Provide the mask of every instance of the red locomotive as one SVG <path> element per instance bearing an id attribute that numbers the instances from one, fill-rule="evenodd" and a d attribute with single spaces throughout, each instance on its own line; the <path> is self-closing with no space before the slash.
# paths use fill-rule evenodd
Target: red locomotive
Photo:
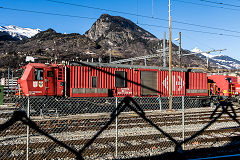
<path id="1" fill-rule="evenodd" d="M 28 96 L 57 96 L 80 97 L 109 97 L 113 96 L 118 97 L 129 96 L 133 97 L 148 96 L 160 96 L 167 97 L 169 93 L 168 90 L 168 81 L 169 77 L 168 68 L 153 66 L 139 66 L 116 64 L 111 64 L 95 63 L 83 62 L 79 63 L 73 62 L 67 65 L 57 64 L 50 64 L 30 63 L 24 67 L 25 70 L 22 76 L 18 81 L 23 95 Z M 193 70 L 174 68 L 172 74 L 172 86 L 173 96 L 197 96 L 206 97 L 209 93 L 209 88 L 207 78 L 207 73 L 201 70 L 191 69 Z"/>
<path id="2" fill-rule="evenodd" d="M 209 75 L 208 78 L 208 80 L 212 81 L 209 84 L 209 95 L 212 95 L 224 97 L 226 98 L 231 97 L 231 98 L 239 101 L 240 87 L 240 77 L 236 76 L 221 75 L 217 74 L 215 75 Z"/>

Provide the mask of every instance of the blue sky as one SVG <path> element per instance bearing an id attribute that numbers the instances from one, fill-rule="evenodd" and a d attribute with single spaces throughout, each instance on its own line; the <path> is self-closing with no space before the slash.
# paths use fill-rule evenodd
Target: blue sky
<path id="1" fill-rule="evenodd" d="M 0 13 L 1 17 L 0 21 L 0 25 L 16 25 L 21 27 L 36 28 L 43 30 L 50 28 L 62 33 L 77 33 L 84 34 L 99 17 L 101 14 L 105 13 L 116 16 L 121 16 L 131 20 L 141 27 L 155 35 L 157 37 L 161 39 L 163 38 L 163 32 L 166 32 L 167 38 L 168 40 L 168 0 L 83 0 L 69 0 L 65 2 L 76 5 L 69 5 L 61 3 L 51 2 L 54 1 L 64 2 L 63 0 L 0 0 Z M 240 44 L 240 23 L 239 19 L 240 15 L 240 0 L 224 0 L 220 1 L 214 0 L 171 0 L 172 30 L 172 38 L 173 40 L 178 37 L 178 33 L 182 32 L 182 48 L 190 50 L 196 47 L 204 51 L 208 51 L 216 49 L 228 49 L 222 52 L 224 54 L 237 59 L 240 60 L 239 48 Z M 53 15 L 18 11 L 20 10 L 35 11 L 39 12 L 59 14 L 68 16 Z M 128 13 L 132 14 L 124 14 L 110 11 L 110 10 Z M 208 27 L 220 28 L 218 29 L 213 29 Z M 212 55 L 220 53 L 218 52 L 212 53 Z M 199 25 L 204 26 L 206 27 L 199 27 Z M 188 23 L 188 25 L 182 23 Z M 102 9 L 107 9 L 108 11 Z M 173 43 L 178 43 L 177 41 Z"/>

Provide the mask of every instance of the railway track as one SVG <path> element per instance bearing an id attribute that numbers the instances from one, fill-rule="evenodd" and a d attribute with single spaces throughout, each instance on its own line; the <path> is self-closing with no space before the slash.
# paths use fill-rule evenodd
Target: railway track
<path id="1" fill-rule="evenodd" d="M 35 120 L 32 118 L 38 126 L 42 126 L 40 128 L 49 133 L 58 133 L 68 129 L 69 132 L 80 131 L 94 130 L 96 131 L 101 129 L 106 123 L 109 119 L 109 116 L 106 115 L 99 118 L 98 116 L 94 117 L 90 115 L 85 117 L 81 117 L 81 115 L 76 115 L 72 118 L 65 117 L 56 119 L 57 118 L 41 119 Z M 171 114 L 166 115 L 160 112 L 159 111 L 160 115 L 152 114 L 146 116 L 153 122 L 160 127 L 165 127 L 173 125 L 182 125 L 182 117 L 181 113 Z M 134 113 L 130 113 L 130 114 L 119 116 L 118 121 L 119 121 L 118 128 L 120 129 L 136 127 L 152 127 L 146 121 L 137 115 L 134 115 Z M 209 122 L 211 113 L 208 111 L 202 111 L 204 112 L 185 113 L 185 125 L 192 124 L 205 124 Z M 22 123 L 14 125 L 11 130 L 2 131 L 1 136 L 11 135 L 15 135 L 16 133 L 23 134 L 27 131 Z M 229 115 L 223 115 L 221 119 L 218 120 L 218 122 L 229 122 Z M 116 125 L 112 125 L 107 128 L 114 129 Z M 240 112 L 240 109 L 235 110 Z M 219 114 L 220 112 L 215 113 Z M 240 118 L 236 119 L 240 120 Z M 31 132 L 34 133 L 34 131 Z"/>
<path id="2" fill-rule="evenodd" d="M 173 142 L 169 141 L 161 134 L 156 134 L 152 135 L 148 135 L 130 136 L 118 137 L 118 152 L 124 152 L 145 150 L 148 148 L 155 150 L 160 146 L 169 147 L 173 149 L 174 147 Z M 73 158 L 76 156 L 63 149 L 60 153 L 56 152 L 57 148 L 61 148 L 54 142 L 42 142 L 40 143 L 36 143 L 30 144 L 31 151 L 30 156 L 31 154 L 31 159 L 40 159 L 44 156 L 44 157 L 53 158 L 59 157 L 60 158 Z M 91 147 L 85 150 L 83 156 L 87 156 L 97 154 L 102 154 L 113 153 L 115 150 L 114 145 L 115 147 L 115 137 L 110 137 L 108 138 L 98 138 Z M 195 146 L 194 148 L 199 145 L 209 143 L 208 146 L 216 142 L 229 141 L 233 138 L 239 136 L 225 137 L 215 137 L 217 136 L 209 138 L 204 138 L 200 137 L 190 141 L 186 144 L 190 150 Z M 12 145 L 4 146 L 0 147 L 2 153 L 8 153 L 9 151 L 20 150 L 26 148 L 26 144 L 20 144 L 16 145 Z M 83 140 L 68 140 L 64 141 L 64 143 L 79 149 L 91 139 L 85 139 Z M 240 129 L 226 129 L 221 132 L 223 133 L 236 132 L 240 133 Z M 209 130 L 204 133 L 210 135 L 215 133 L 219 134 L 219 130 Z M 173 138 L 177 138 L 181 136 L 182 133 L 178 132 L 176 133 L 172 133 Z M 16 155 L 11 158 L 17 158 L 21 159 L 21 156 L 24 160 L 25 155 Z M 186 136 L 191 136 L 194 132 L 185 132 Z M 43 151 L 40 153 L 36 153 L 39 148 Z M 149 141 L 154 141 L 154 143 L 145 143 Z M 56 153 L 51 153 L 54 149 Z M 135 143 L 133 146 L 129 144 Z M 0 154 L 3 156 L 10 156 L 6 155 Z M 134 142 L 138 140 L 138 143 Z M 107 145 L 109 147 L 103 147 Z"/>
<path id="3" fill-rule="evenodd" d="M 174 144 L 159 132 L 141 118 L 132 112 L 121 114 L 118 118 L 118 148 L 119 156 L 122 156 L 127 153 L 142 154 L 153 153 L 160 154 L 167 151 L 173 151 Z M 59 119 L 52 117 L 42 119 L 38 117 L 32 117 L 32 118 L 40 128 L 67 144 L 77 149 L 79 149 L 90 140 L 93 135 L 102 128 L 109 119 L 109 114 L 102 114 L 87 114 L 83 116 L 78 115 L 59 117 Z M 185 149 L 191 149 L 197 146 L 202 146 L 219 145 L 231 142 L 232 139 L 240 135 L 240 130 L 235 124 L 235 128 L 230 128 L 233 126 L 228 126 L 230 117 L 224 115 L 216 122 L 215 127 L 208 129 L 201 135 L 185 144 Z M 8 157 L 20 159 L 25 156 L 24 148 L 26 148 L 26 127 L 20 123 L 0 133 L 1 136 L 0 155 L 3 159 Z M 30 130 L 30 149 L 30 159 L 57 158 L 67 158 L 75 157 L 75 155 L 60 147 L 34 131 Z M 111 124 L 104 132 L 101 136 L 97 138 L 91 146 L 84 151 L 83 156 L 88 159 L 89 158 L 106 157 L 104 158 L 114 157 L 115 147 L 115 124 Z M 178 140 L 182 140 L 182 114 L 177 111 L 172 113 L 155 111 L 151 112 L 147 111 L 146 117 L 156 124 L 174 138 Z M 188 137 L 194 134 L 199 128 L 192 129 L 197 125 L 203 126 L 209 122 L 209 118 L 213 110 L 210 108 L 205 108 L 204 110 L 186 111 L 185 116 L 185 137 Z M 240 114 L 239 108 L 235 107 L 236 114 Z"/>
<path id="4" fill-rule="evenodd" d="M 56 110 L 60 116 L 67 114 L 67 115 L 75 112 L 76 114 L 91 113 L 97 113 L 112 112 L 116 107 L 116 99 L 114 98 L 95 100 L 97 99 L 85 98 L 79 99 L 75 98 L 71 99 L 72 98 L 66 99 L 49 98 L 47 99 L 39 99 L 35 98 L 30 101 L 31 111 L 32 116 L 36 116 L 40 114 L 41 110 L 44 111 L 48 112 L 50 108 L 50 110 Z M 161 108 L 160 106 L 159 102 L 158 97 L 148 97 L 149 101 L 144 100 L 146 99 L 136 98 L 134 99 L 139 105 L 142 109 L 155 110 L 162 108 L 163 109 L 168 109 L 168 100 L 166 97 L 162 98 L 161 103 Z M 16 106 L 14 107 L 16 108 L 22 110 L 20 109 L 26 108 L 23 110 L 26 110 L 27 103 L 27 99 L 22 98 L 24 99 L 19 99 L 14 103 L 11 104 Z M 193 97 L 188 99 L 189 106 L 203 107 L 200 99 L 197 99 Z M 172 104 L 173 109 L 179 109 L 180 106 L 181 108 L 182 102 L 182 98 L 180 97 L 173 97 L 177 99 Z M 5 117 L 7 118 L 12 113 L 5 113 L 0 115 L 1 117 Z M 118 100 L 119 102 L 123 100 L 123 98 L 119 98 Z M 125 111 L 129 111 L 128 107 Z M 1 111 L 5 108 L 0 108 Z M 186 104 L 185 108 L 188 108 Z M 190 105 L 193 104 L 195 105 Z"/>
<path id="5" fill-rule="evenodd" d="M 50 151 L 55 150 L 60 147 L 55 144 L 57 143 L 51 142 L 46 142 L 44 143 L 40 143 L 30 144 L 30 146 L 32 153 L 30 153 L 30 159 L 40 159 L 44 158 L 53 159 L 57 157 L 60 158 L 74 158 L 77 156 L 67 151 L 63 149 L 61 152 L 56 152 L 54 153 Z M 128 144 L 130 144 L 129 140 L 137 140 L 140 138 L 144 138 L 144 141 L 139 142 L 139 144 L 131 145 L 124 145 L 118 146 L 118 151 L 121 152 L 132 152 L 132 151 L 136 152 L 149 149 L 155 150 L 159 150 L 158 146 L 164 146 L 164 148 L 174 148 L 174 146 L 173 142 L 169 141 L 165 141 L 165 139 L 160 142 L 157 141 L 159 137 L 157 137 L 154 139 L 156 142 L 152 144 L 148 144 L 144 142 L 150 140 L 154 140 L 152 139 L 156 136 L 150 136 L 152 137 L 148 139 L 148 137 L 144 136 L 133 136 L 128 139 Z M 83 152 L 83 156 L 87 157 L 91 157 L 88 155 L 95 155 L 112 153 L 115 151 L 114 144 L 115 138 L 103 138 L 96 140 L 98 146 L 102 145 L 102 146 L 107 144 L 111 147 L 95 147 L 96 145 L 87 149 Z M 9 154 L 4 154 L 2 153 L 7 153 L 14 150 L 19 150 L 20 153 L 25 147 L 26 149 L 26 145 L 16 145 L 14 146 L 9 146 L 8 149 L 1 147 L 0 156 L 1 154 L 2 158 L 7 156 L 11 156 L 11 158 L 21 159 L 25 159 L 26 155 L 20 155 L 12 156 Z M 197 139 L 189 142 L 188 144 L 195 145 L 199 145 L 198 146 L 202 144 L 211 142 L 215 141 L 231 141 L 233 137 L 232 138 L 226 137 L 214 137 L 212 138 L 208 138 L 207 140 L 201 139 Z M 75 147 L 80 149 L 81 146 L 87 142 L 87 140 L 76 140 L 72 141 L 64 141 L 64 143 Z M 121 137 L 123 138 L 119 138 L 119 144 L 126 142 L 125 137 Z M 35 153 L 40 147 L 42 151 L 39 153 Z M 237 137 L 239 136 L 234 136 Z"/>

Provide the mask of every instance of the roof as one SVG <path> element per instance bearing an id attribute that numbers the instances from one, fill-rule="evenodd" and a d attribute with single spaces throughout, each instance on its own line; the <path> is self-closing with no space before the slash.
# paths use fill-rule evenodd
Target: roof
<path id="1" fill-rule="evenodd" d="M 27 66 L 40 67 L 46 67 L 46 65 L 42 63 L 30 63 L 25 66 Z"/>
<path id="2" fill-rule="evenodd" d="M 69 65 L 78 66 L 84 66 L 101 67 L 105 67 L 118 68 L 122 68 L 139 69 L 157 69 L 163 71 L 167 71 L 170 69 L 167 67 L 151 66 L 134 65 L 118 64 L 105 63 L 83 62 L 79 62 L 71 61 L 70 60 Z M 189 71 L 194 72 L 205 73 L 205 71 L 200 69 L 193 69 L 177 68 L 173 67 L 172 70 L 172 71 L 187 72 Z"/>

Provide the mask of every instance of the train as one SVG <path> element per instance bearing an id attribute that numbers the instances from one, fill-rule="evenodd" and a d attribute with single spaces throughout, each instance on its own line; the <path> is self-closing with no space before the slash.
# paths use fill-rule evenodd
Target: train
<path id="1" fill-rule="evenodd" d="M 240 77 L 238 76 L 233 76 L 218 74 L 214 74 L 212 75 L 208 75 L 209 93 L 210 96 L 216 96 L 222 98 L 220 99 L 227 98 L 228 98 L 233 101 L 238 101 L 236 102 L 240 103 Z"/>
<path id="2" fill-rule="evenodd" d="M 20 79 L 17 80 L 21 90 L 17 93 L 26 96 L 55 96 L 78 97 L 123 97 L 127 96 L 132 97 L 169 97 L 169 71 L 167 67 L 131 65 L 104 63 L 82 62 L 68 62 L 68 64 L 61 64 L 53 63 L 49 64 L 37 63 L 30 63 L 23 67 L 24 71 Z M 240 87 L 240 78 L 231 76 L 217 75 L 212 75 L 208 76 L 206 71 L 199 69 L 172 68 L 172 96 L 181 96 L 198 97 L 209 101 L 210 97 L 235 97 L 239 99 Z"/>

